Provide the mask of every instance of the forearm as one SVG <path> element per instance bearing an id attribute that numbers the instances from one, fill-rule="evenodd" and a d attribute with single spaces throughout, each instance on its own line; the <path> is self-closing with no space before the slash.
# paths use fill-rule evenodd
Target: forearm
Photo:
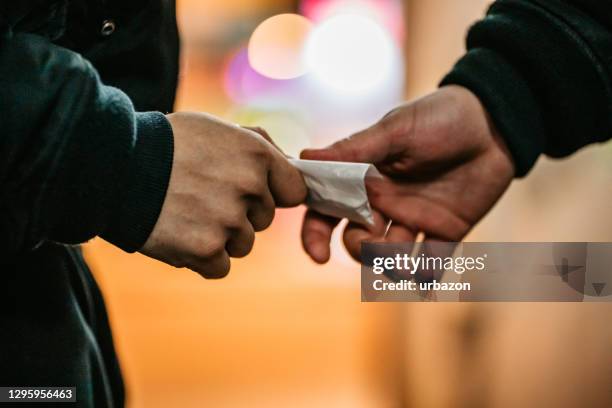
<path id="1" fill-rule="evenodd" d="M 144 243 L 148 230 L 152 229 L 162 204 L 172 162 L 172 131 L 161 113 L 136 114 L 129 98 L 120 90 L 102 85 L 94 68 L 77 54 L 51 44 L 45 38 L 26 34 L 9 33 L 0 38 L 0 101 L 3 113 L 0 122 L 3 133 L 0 139 L 0 178 L 3 234 L 7 240 L 4 250 L 12 251 L 30 248 L 45 240 L 77 243 L 105 233 L 118 245 L 127 250 L 134 250 Z M 142 210 L 134 217 L 126 216 L 140 206 Z"/>

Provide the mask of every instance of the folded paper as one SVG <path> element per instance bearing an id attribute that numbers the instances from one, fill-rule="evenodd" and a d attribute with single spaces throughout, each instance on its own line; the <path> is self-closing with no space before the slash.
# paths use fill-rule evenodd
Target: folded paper
<path id="1" fill-rule="evenodd" d="M 366 177 L 382 177 L 377 169 L 371 164 L 361 163 L 321 161 L 290 159 L 291 164 L 300 170 L 304 177 L 305 183 L 308 188 L 307 206 L 319 213 L 340 218 L 346 218 L 354 222 L 367 225 L 373 225 L 374 221 L 370 204 L 368 198 L 365 183 Z"/>

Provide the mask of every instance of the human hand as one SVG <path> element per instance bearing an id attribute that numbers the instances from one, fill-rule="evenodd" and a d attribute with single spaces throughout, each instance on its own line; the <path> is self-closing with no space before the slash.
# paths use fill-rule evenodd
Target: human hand
<path id="1" fill-rule="evenodd" d="M 468 232 L 491 208 L 508 187 L 514 176 L 514 165 L 503 141 L 497 133 L 484 108 L 477 97 L 464 87 L 446 86 L 423 98 L 398 107 L 373 126 L 324 149 L 302 151 L 302 159 L 365 162 L 374 163 L 386 178 L 367 180 L 368 195 L 375 211 L 376 225 L 370 229 L 349 222 L 343 236 L 345 247 L 355 259 L 359 259 L 361 242 L 365 240 L 384 242 L 412 242 L 421 231 L 429 241 L 460 241 Z M 308 211 L 305 217 L 302 230 L 302 242 L 307 253 L 318 263 L 326 263 L 331 255 L 329 245 L 332 232 L 340 220 Z M 387 231 L 388 219 L 393 222 Z"/>
<path id="2" fill-rule="evenodd" d="M 245 257 L 252 248 L 256 231 L 265 230 L 272 221 L 276 206 L 297 206 L 305 200 L 306 190 L 301 174 L 287 160 L 283 154 L 256 132 L 226 123 L 205 113 L 175 113 L 167 116 L 173 129 L 175 150 L 171 176 L 165 200 L 158 220 L 149 238 L 140 252 L 176 267 L 186 267 L 195 271 L 207 278 L 222 278 L 230 271 L 230 257 Z"/>

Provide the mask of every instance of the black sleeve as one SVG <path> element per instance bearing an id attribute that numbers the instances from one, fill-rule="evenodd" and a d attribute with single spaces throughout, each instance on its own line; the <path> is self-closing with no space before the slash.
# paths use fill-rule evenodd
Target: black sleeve
<path id="1" fill-rule="evenodd" d="M 482 101 L 505 140 L 514 159 L 519 177 L 527 174 L 542 153 L 555 157 L 564 157 L 589 144 L 609 140 L 612 136 L 612 2 L 599 0 L 499 0 L 492 5 L 485 18 L 474 25 L 469 31 L 467 41 L 468 52 L 444 79 L 441 84 L 458 84 L 472 90 Z"/>
<path id="2" fill-rule="evenodd" d="M 171 128 L 164 115 L 157 112 L 136 113 L 128 96 L 118 89 L 103 85 L 92 65 L 78 54 L 50 43 L 46 38 L 32 34 L 13 33 L 10 28 L 0 28 L 0 234 L 1 252 L 12 252 L 30 249 L 45 241 L 55 241 L 63 243 L 80 243 L 99 234 L 126 251 L 134 251 L 142 246 L 156 222 L 164 199 L 172 165 L 173 137 Z"/>

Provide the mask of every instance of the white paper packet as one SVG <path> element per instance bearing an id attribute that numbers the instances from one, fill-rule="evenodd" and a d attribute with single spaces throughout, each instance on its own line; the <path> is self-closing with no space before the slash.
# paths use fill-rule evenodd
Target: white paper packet
<path id="1" fill-rule="evenodd" d="M 301 171 L 304 177 L 305 183 L 308 188 L 308 194 L 306 205 L 320 213 L 340 218 L 346 218 L 354 222 L 367 225 L 374 225 L 374 220 L 365 185 L 365 177 L 382 177 L 374 165 L 363 163 L 322 161 L 290 159 L 290 163 Z"/>

